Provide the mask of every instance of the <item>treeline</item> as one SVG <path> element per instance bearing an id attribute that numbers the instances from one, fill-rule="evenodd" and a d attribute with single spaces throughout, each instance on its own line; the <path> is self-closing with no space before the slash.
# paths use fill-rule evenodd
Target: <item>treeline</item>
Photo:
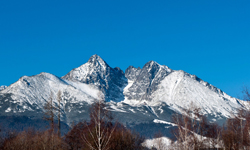
<path id="1" fill-rule="evenodd" d="M 46 112 L 47 120 L 50 121 L 50 128 L 45 131 L 36 131 L 33 129 L 29 129 L 18 133 L 13 131 L 6 132 L 5 135 L 0 138 L 0 149 L 5 150 L 137 150 L 144 149 L 141 143 L 144 142 L 144 138 L 137 133 L 135 133 L 128 129 L 118 122 L 114 122 L 111 112 L 105 109 L 105 104 L 103 101 L 99 101 L 91 105 L 90 112 L 90 122 L 83 121 L 76 124 L 72 126 L 68 133 L 62 136 L 60 134 L 60 129 L 57 124 L 53 120 L 54 114 L 49 113 L 52 109 L 51 105 L 46 104 L 47 110 L 51 110 Z"/>

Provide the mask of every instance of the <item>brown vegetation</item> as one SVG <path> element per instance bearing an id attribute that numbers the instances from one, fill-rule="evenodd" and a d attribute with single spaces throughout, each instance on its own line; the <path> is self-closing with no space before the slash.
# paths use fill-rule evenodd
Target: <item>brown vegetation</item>
<path id="1" fill-rule="evenodd" d="M 54 150 L 67 149 L 67 145 L 65 143 L 61 138 L 62 137 L 58 137 L 57 134 L 53 133 L 52 130 L 49 130 L 42 132 L 32 130 L 28 130 L 19 133 L 15 135 L 7 136 L 4 141 L 2 145 L 1 149 L 6 150 Z"/>

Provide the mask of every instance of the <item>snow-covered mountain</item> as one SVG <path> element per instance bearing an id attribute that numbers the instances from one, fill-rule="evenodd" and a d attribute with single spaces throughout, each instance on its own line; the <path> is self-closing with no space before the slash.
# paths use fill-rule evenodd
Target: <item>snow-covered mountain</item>
<path id="1" fill-rule="evenodd" d="M 126 69 L 125 73 L 117 67 L 115 68 L 110 67 L 102 58 L 97 55 L 92 55 L 88 62 L 72 70 L 64 76 L 60 77 L 47 73 L 43 73 L 33 76 L 23 76 L 16 82 L 0 91 L 0 116 L 27 116 L 32 119 L 42 118 L 44 105 L 51 95 L 54 99 L 54 103 L 57 104 L 56 97 L 58 90 L 62 92 L 62 100 L 61 106 L 63 114 L 63 121 L 69 125 L 74 121 L 75 122 L 88 119 L 89 106 L 103 95 L 108 105 L 108 109 L 114 112 L 116 118 L 126 125 L 142 132 L 156 132 L 161 128 L 164 130 L 167 126 L 171 127 L 170 123 L 168 125 L 153 121 L 157 119 L 165 122 L 171 122 L 171 114 L 180 113 L 185 109 L 189 108 L 192 103 L 201 108 L 202 113 L 208 116 L 211 121 L 223 121 L 226 117 L 230 117 L 231 113 L 235 113 L 238 108 L 243 108 L 245 104 L 244 102 L 228 95 L 219 89 L 193 75 L 187 73 L 181 70 L 173 70 L 166 66 L 150 61 L 141 68 L 137 68 L 130 66 Z M 142 131 L 142 126 L 148 126 L 147 131 Z"/>
<path id="2" fill-rule="evenodd" d="M 120 68 L 116 67 L 117 68 L 112 68 L 101 58 L 97 55 L 92 55 L 94 56 L 91 56 L 87 63 L 86 63 L 81 66 L 70 71 L 69 73 L 62 77 L 62 79 L 74 82 L 79 82 L 93 85 L 99 89 L 103 92 L 107 101 L 111 100 L 116 101 L 120 101 L 124 99 L 123 94 L 123 89 L 127 84 L 127 80 L 124 73 Z"/>
<path id="3" fill-rule="evenodd" d="M 149 61 L 151 62 L 146 63 L 142 69 L 138 69 L 131 67 L 127 68 L 125 76 L 129 79 L 128 84 L 124 91 L 125 98 L 125 102 L 132 104 L 134 103 L 138 105 L 139 104 L 145 103 L 150 106 L 155 106 L 160 105 L 164 103 L 174 110 L 180 112 L 184 109 L 189 107 L 192 102 L 194 106 L 200 107 L 203 113 L 209 115 L 215 115 L 220 114 L 225 117 L 230 117 L 231 113 L 236 111 L 239 108 L 244 107 L 244 102 L 238 99 L 232 97 L 228 95 L 219 89 L 195 76 L 187 73 L 181 70 L 172 70 L 166 66 L 160 65 L 153 61 Z"/>

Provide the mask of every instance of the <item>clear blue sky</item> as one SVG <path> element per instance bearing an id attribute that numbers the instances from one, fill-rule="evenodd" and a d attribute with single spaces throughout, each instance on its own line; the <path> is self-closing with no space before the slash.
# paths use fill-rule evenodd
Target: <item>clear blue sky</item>
<path id="1" fill-rule="evenodd" d="M 111 1 L 107 0 L 75 0 L 71 1 L 65 0 L 0 0 L 0 85 L 9 85 L 15 82 L 22 76 L 27 75 L 29 76 L 38 74 L 41 72 L 48 72 L 58 76 L 63 76 L 71 70 L 85 63 L 91 55 L 96 54 L 100 55 L 112 68 L 117 66 L 124 70 L 130 65 L 137 67 L 142 67 L 147 61 L 154 60 L 160 64 L 165 65 L 175 70 L 182 70 L 195 75 L 221 89 L 230 95 L 237 96 L 241 91 L 243 85 L 250 85 L 250 0 L 194 0 L 128 0 L 124 1 L 116 0 Z"/>

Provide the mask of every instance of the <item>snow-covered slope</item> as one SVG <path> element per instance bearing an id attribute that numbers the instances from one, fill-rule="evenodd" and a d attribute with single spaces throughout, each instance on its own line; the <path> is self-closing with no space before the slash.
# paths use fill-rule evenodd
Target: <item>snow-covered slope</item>
<path id="1" fill-rule="evenodd" d="M 126 125 L 139 130 L 144 126 L 149 126 L 146 134 L 160 129 L 160 127 L 165 130 L 166 125 L 162 126 L 154 120 L 156 119 L 167 122 L 171 122 L 171 115 L 175 113 L 179 113 L 190 107 L 191 103 L 200 108 L 203 114 L 207 115 L 210 121 L 216 121 L 225 119 L 225 117 L 230 117 L 230 113 L 235 113 L 237 108 L 244 108 L 244 102 L 238 99 L 231 97 L 219 89 L 193 75 L 180 70 L 173 70 L 166 66 L 157 63 L 153 61 L 146 63 L 142 69 L 131 66 L 124 72 L 118 68 L 111 68 L 102 58 L 97 55 L 92 55 L 88 62 L 72 70 L 67 74 L 61 78 L 48 73 L 43 73 L 33 76 L 23 76 L 16 82 L 0 91 L 0 115 L 3 116 L 17 115 L 22 116 L 31 116 L 35 118 L 41 118 L 43 111 L 43 106 L 52 94 L 54 99 L 54 103 L 58 105 L 56 99 L 57 92 L 60 90 L 62 93 L 62 100 L 61 106 L 63 114 L 63 120 L 68 124 L 82 120 L 88 119 L 88 113 L 90 104 L 98 99 L 103 95 L 108 103 L 108 108 L 115 113 L 116 118 Z"/>
<path id="2" fill-rule="evenodd" d="M 97 99 L 97 90 L 89 85 L 81 83 L 75 83 L 69 84 L 72 82 L 65 80 L 63 80 L 51 74 L 47 73 L 40 73 L 39 75 L 33 76 L 30 77 L 26 76 L 21 77 L 18 81 L 11 85 L 3 91 L 0 93 L 3 94 L 11 93 L 12 94 L 11 98 L 16 100 L 16 102 L 21 103 L 25 102 L 30 104 L 33 105 L 37 105 L 40 109 L 49 98 L 52 92 L 55 97 L 56 95 L 59 90 L 63 92 L 68 92 L 72 96 L 73 96 L 71 101 L 78 102 L 82 100 L 80 99 L 85 99 L 86 102 L 91 103 L 96 97 Z M 76 86 L 77 86 L 82 88 L 76 88 Z"/>
<path id="3" fill-rule="evenodd" d="M 231 114 L 231 113 L 235 113 L 238 108 L 242 107 L 243 103 L 242 101 L 231 97 L 225 93 L 213 86 L 208 83 L 203 81 L 195 76 L 189 74 L 182 71 L 174 71 L 164 78 L 158 86 L 157 90 L 153 92 L 150 96 L 151 100 L 149 103 L 150 105 L 154 105 L 160 102 L 164 102 L 171 107 L 176 110 L 181 111 L 181 109 L 189 108 L 192 102 L 196 107 L 202 108 L 201 109 L 204 114 L 216 115 L 220 113 L 228 118 Z"/>
<path id="4" fill-rule="evenodd" d="M 72 119 L 67 117 L 69 115 L 78 120 L 75 116 L 79 115 L 79 113 L 85 111 L 86 105 L 90 105 L 92 103 L 98 98 L 99 91 L 96 87 L 84 83 L 67 81 L 48 73 L 40 73 L 39 75 L 31 76 L 32 77 L 24 76 L 19 79 L 19 80 L 0 92 L 0 115 L 5 116 L 17 115 L 20 116 L 27 116 L 35 118 L 41 118 L 43 115 L 43 108 L 45 104 L 52 95 L 53 99 L 53 103 L 58 104 L 56 100 L 56 96 L 59 89 L 62 93 L 62 98 L 63 100 L 60 105 L 62 109 L 63 115 L 62 119 L 66 122 L 69 123 L 73 121 Z"/>

